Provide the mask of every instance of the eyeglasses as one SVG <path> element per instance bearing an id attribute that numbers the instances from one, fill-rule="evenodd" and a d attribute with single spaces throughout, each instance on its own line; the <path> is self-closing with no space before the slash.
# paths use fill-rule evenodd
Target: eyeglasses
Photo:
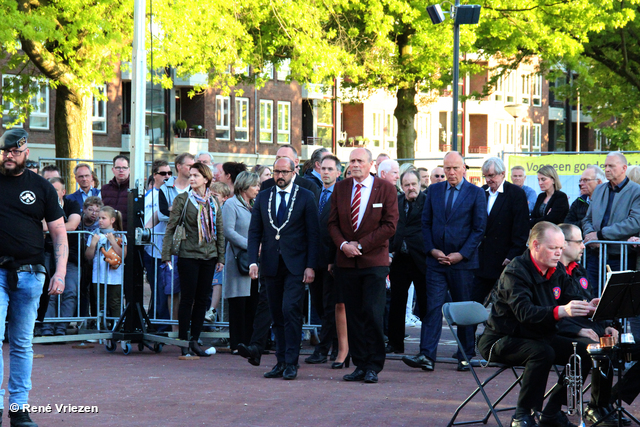
<path id="1" fill-rule="evenodd" d="M 294 171 L 288 170 L 274 170 L 273 173 L 275 175 L 285 175 L 285 176 L 293 172 Z"/>
<path id="2" fill-rule="evenodd" d="M 437 178 L 445 178 L 445 175 L 443 175 L 435 174 L 434 177 Z"/>
<path id="3" fill-rule="evenodd" d="M 159 172 L 155 172 L 158 174 L 162 176 L 172 176 L 172 171 L 163 171 Z"/>
<path id="4" fill-rule="evenodd" d="M 114 167 L 114 169 L 120 172 L 125 171 L 129 169 L 129 167 Z"/>
<path id="5" fill-rule="evenodd" d="M 39 166 L 37 162 L 33 161 L 27 161 L 25 165 L 28 168 L 38 168 Z"/>
<path id="6" fill-rule="evenodd" d="M 26 151 L 26 149 L 20 150 L 15 149 L 13 150 L 2 150 L 2 152 L 4 156 L 8 156 L 10 155 L 15 158 L 19 156 Z"/>
<path id="7" fill-rule="evenodd" d="M 579 183 L 587 183 L 587 182 L 596 180 L 598 179 L 581 179 L 580 178 Z"/>
<path id="8" fill-rule="evenodd" d="M 496 176 L 500 174 L 497 173 L 495 173 L 491 174 L 484 175 L 482 176 L 486 179 L 492 179 L 496 177 Z"/>

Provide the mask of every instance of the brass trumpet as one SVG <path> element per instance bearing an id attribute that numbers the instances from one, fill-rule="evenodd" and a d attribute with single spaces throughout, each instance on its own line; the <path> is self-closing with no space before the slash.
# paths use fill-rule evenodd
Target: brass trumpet
<path id="1" fill-rule="evenodd" d="M 577 353 L 577 342 L 573 342 L 573 352 L 566 366 L 565 381 L 567 388 L 567 407 L 569 415 L 573 415 L 578 414 L 580 422 L 579 423 L 579 427 L 585 427 L 583 416 L 583 378 L 581 374 L 581 357 Z"/>

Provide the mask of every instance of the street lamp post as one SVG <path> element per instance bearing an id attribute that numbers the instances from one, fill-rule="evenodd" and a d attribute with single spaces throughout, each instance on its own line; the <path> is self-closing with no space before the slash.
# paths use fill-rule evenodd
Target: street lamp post
<path id="1" fill-rule="evenodd" d="M 438 4 L 427 7 L 427 11 L 433 24 L 441 24 L 444 20 L 444 14 L 448 13 L 454 21 L 453 60 L 453 79 L 452 83 L 453 93 L 452 136 L 452 151 L 458 151 L 458 114 L 459 92 L 459 56 L 460 34 L 460 25 L 467 24 L 477 24 L 479 20 L 481 5 L 461 5 L 459 0 L 455 0 L 455 4 L 445 2 L 451 6 L 449 12 L 443 12 L 441 6 Z"/>

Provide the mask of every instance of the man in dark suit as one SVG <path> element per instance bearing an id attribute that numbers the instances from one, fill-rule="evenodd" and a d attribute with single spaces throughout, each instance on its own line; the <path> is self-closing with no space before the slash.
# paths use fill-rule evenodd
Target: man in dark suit
<path id="1" fill-rule="evenodd" d="M 250 278 L 258 279 L 258 258 L 260 258 L 261 272 L 268 299 L 276 342 L 276 355 L 278 363 L 270 372 L 265 373 L 265 378 L 281 378 L 292 380 L 296 378 L 302 330 L 303 299 L 305 288 L 304 284 L 313 282 L 317 258 L 318 236 L 319 229 L 317 207 L 313 193 L 291 182 L 296 167 L 292 159 L 284 158 L 276 161 L 273 172 L 277 187 L 260 192 L 254 203 L 248 238 L 248 251 L 250 267 Z"/>
<path id="2" fill-rule="evenodd" d="M 386 354 L 384 345 L 383 322 L 385 299 L 386 278 L 389 268 L 388 242 L 395 232 L 398 216 L 396 188 L 391 184 L 370 174 L 373 163 L 371 152 L 364 148 L 358 148 L 351 152 L 350 157 L 351 178 L 338 182 L 335 187 L 328 225 L 331 236 L 338 249 L 336 257 L 335 280 L 342 287 L 346 307 L 349 348 L 356 368 L 354 372 L 343 377 L 345 381 L 364 381 L 368 383 L 375 383 L 379 380 L 377 375 L 383 368 Z"/>
<path id="3" fill-rule="evenodd" d="M 474 283 L 471 296 L 473 300 L 482 303 L 491 291 L 506 265 L 517 256 L 522 255 L 525 249 L 529 233 L 528 221 L 529 217 L 526 193 L 520 187 L 505 181 L 505 166 L 502 160 L 496 157 L 491 157 L 485 161 L 482 167 L 482 172 L 487 184 L 484 188 L 486 197 L 488 217 L 484 237 L 478 251 L 479 259 L 479 268 L 475 273 Z"/>
<path id="4" fill-rule="evenodd" d="M 327 225 L 332 203 L 332 195 L 337 179 L 341 175 L 340 160 L 336 157 L 329 154 L 322 159 L 320 168 L 323 186 L 319 202 L 319 212 L 320 232 L 317 268 L 314 282 L 309 286 L 313 305 L 321 320 L 320 342 L 316 345 L 313 354 L 305 359 L 305 363 L 316 364 L 326 362 L 329 351 L 332 346 L 337 354 L 337 340 L 335 311 L 336 297 L 334 276 L 328 271 L 329 265 L 334 263 L 336 248 L 329 234 Z"/>
<path id="5" fill-rule="evenodd" d="M 317 149 L 313 152 L 309 160 L 310 166 L 306 171 L 303 176 L 306 179 L 314 183 L 319 189 L 323 190 L 323 182 L 321 172 L 321 167 L 322 159 L 326 156 L 332 154 L 326 147 L 322 147 Z"/>
<path id="6" fill-rule="evenodd" d="M 424 251 L 424 244 L 421 233 L 422 226 L 421 222 L 423 207 L 426 196 L 421 190 L 421 181 L 419 172 L 415 170 L 410 170 L 401 175 L 401 183 L 404 193 L 398 196 L 399 217 L 396 233 L 391 242 L 390 252 L 393 256 L 389 274 L 391 295 L 388 332 L 389 342 L 386 352 L 404 353 L 405 319 L 408 290 L 413 281 L 418 307 L 419 317 L 422 319 L 426 313 L 426 255 Z"/>
<path id="7" fill-rule="evenodd" d="M 249 363 L 255 366 L 260 366 L 261 356 L 267 345 L 272 321 L 268 304 L 266 291 L 262 280 L 260 281 L 259 298 L 254 319 L 252 336 L 249 344 L 245 343 L 239 343 L 237 348 L 240 355 L 248 359 Z M 276 156 L 276 161 L 283 158 L 290 159 L 297 168 L 299 161 L 297 150 L 293 146 L 286 144 L 279 147 Z M 314 194 L 315 200 L 319 200 L 320 194 L 320 190 L 316 184 L 294 173 L 291 179 L 295 184 L 310 191 Z M 261 191 L 277 186 L 275 176 L 261 183 Z"/>
<path id="8" fill-rule="evenodd" d="M 448 181 L 431 185 L 427 194 L 422 216 L 422 228 L 427 260 L 427 313 L 423 320 L 421 332 L 420 353 L 414 357 L 404 356 L 403 361 L 409 366 L 430 371 L 434 370 L 437 348 L 442 329 L 442 309 L 448 289 L 454 301 L 467 301 L 471 299 L 470 286 L 473 280 L 473 271 L 479 267 L 477 249 L 483 237 L 486 223 L 486 197 L 483 190 L 464 179 L 465 167 L 463 159 L 458 152 L 448 152 L 444 158 L 444 169 Z M 474 356 L 474 341 L 472 328 L 458 326 L 457 333 L 469 357 Z M 458 354 L 458 370 L 470 369 L 462 361 L 462 355 Z"/>

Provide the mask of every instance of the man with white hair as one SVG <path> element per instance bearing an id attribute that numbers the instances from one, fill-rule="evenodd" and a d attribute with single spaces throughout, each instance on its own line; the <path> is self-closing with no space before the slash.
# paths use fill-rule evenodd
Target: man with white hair
<path id="1" fill-rule="evenodd" d="M 377 169 L 377 173 L 378 177 L 390 183 L 395 186 L 398 180 L 400 175 L 399 170 L 399 166 L 398 162 L 390 159 L 386 159 L 380 163 Z"/>
<path id="2" fill-rule="evenodd" d="M 204 151 L 199 153 L 198 154 L 196 161 L 200 162 L 208 166 L 209 168 L 213 170 L 214 162 L 213 156 L 208 152 Z"/>
<path id="3" fill-rule="evenodd" d="M 596 187 L 606 181 L 606 178 L 604 173 L 600 167 L 596 165 L 589 165 L 582 174 L 579 181 L 580 195 L 572 204 L 564 222 L 581 227 L 582 225 L 582 221 L 586 215 L 594 191 Z"/>
<path id="4" fill-rule="evenodd" d="M 606 158 L 605 163 L 605 175 L 609 182 L 596 187 L 591 197 L 592 203 L 590 204 L 582 224 L 585 243 L 588 248 L 593 248 L 593 244 L 587 243 L 596 240 L 625 241 L 631 237 L 637 235 L 640 228 L 640 186 L 626 177 L 627 165 L 627 158 L 620 152 L 610 152 Z M 607 263 L 613 271 L 620 271 L 620 245 L 609 245 L 607 252 Z M 593 289 L 598 289 L 598 274 L 599 266 L 597 262 L 589 262 L 589 256 L 586 263 Z"/>

